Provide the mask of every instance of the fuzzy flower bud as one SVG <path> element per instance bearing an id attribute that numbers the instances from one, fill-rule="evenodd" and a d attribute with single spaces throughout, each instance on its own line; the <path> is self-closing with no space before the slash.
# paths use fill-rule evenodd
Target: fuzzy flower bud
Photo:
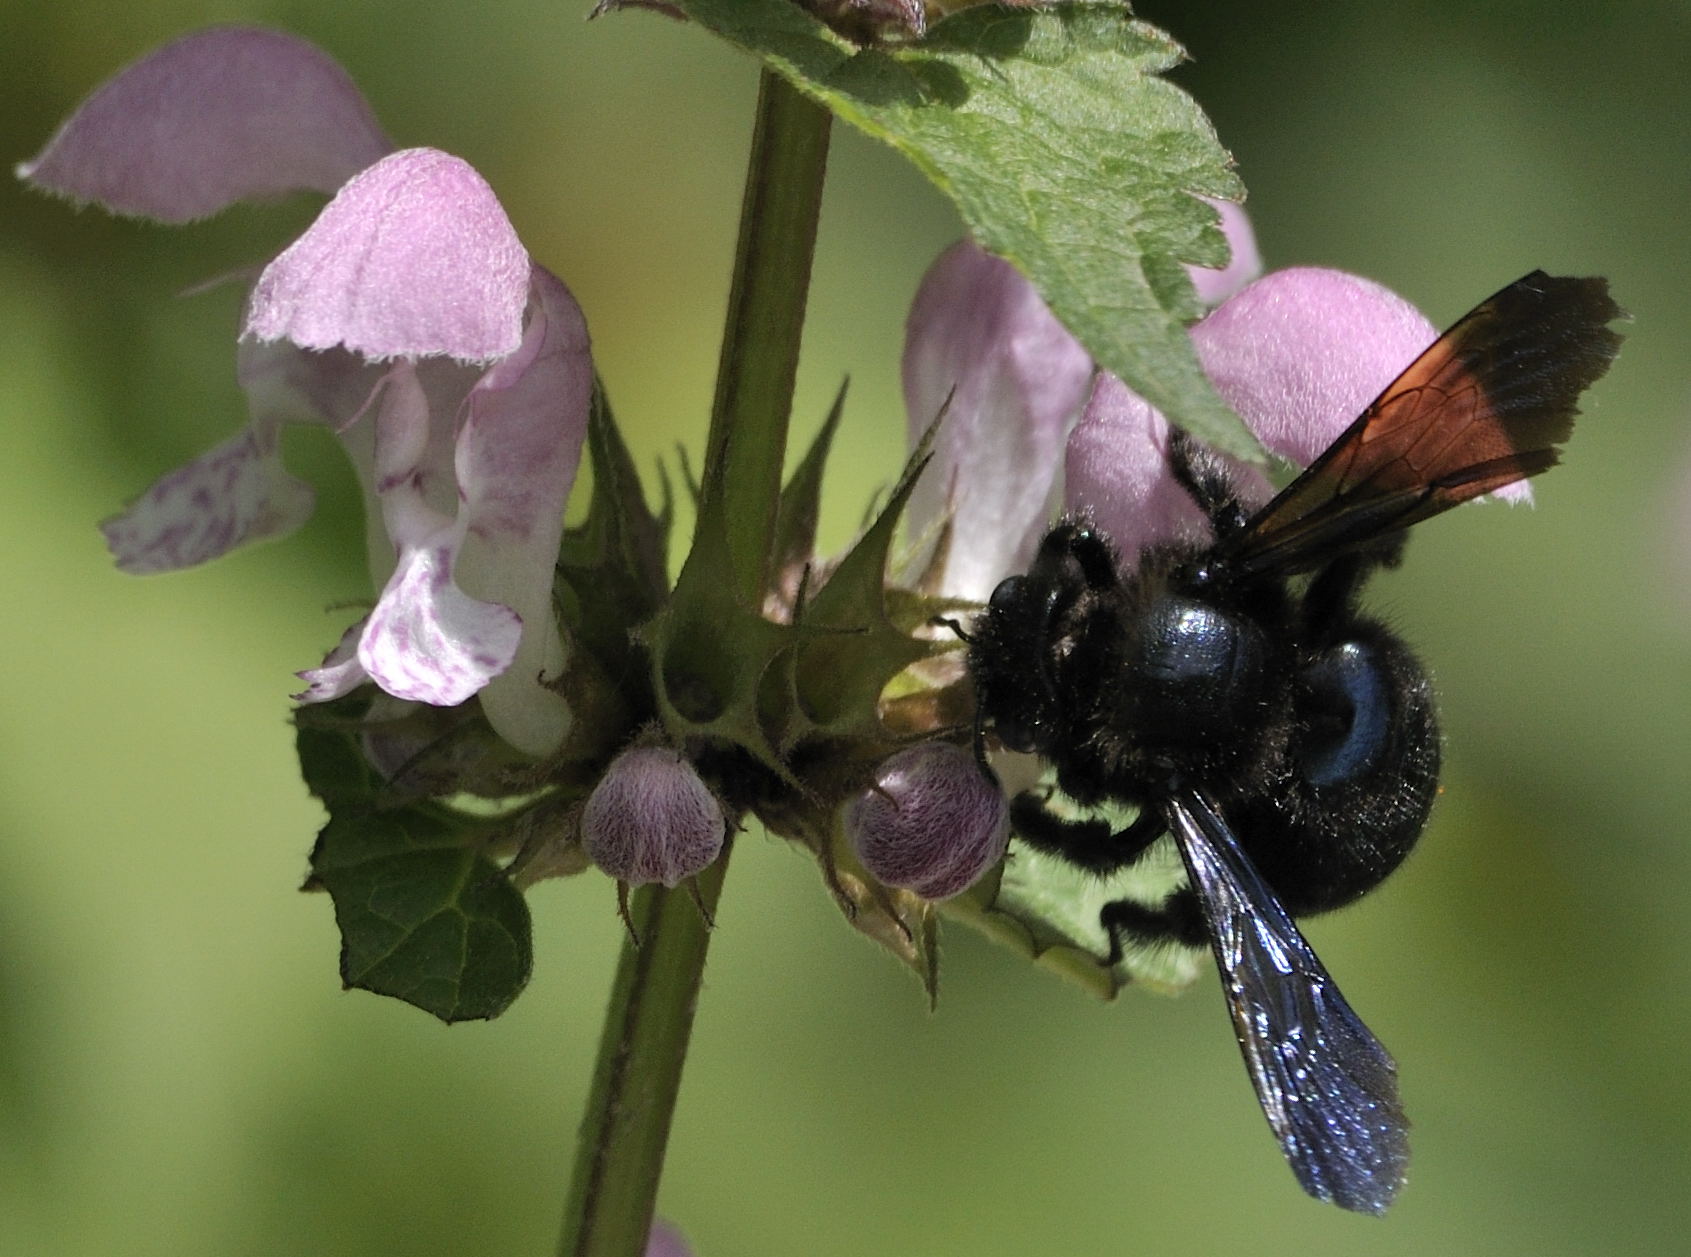
<path id="1" fill-rule="evenodd" d="M 643 1257 L 692 1257 L 692 1250 L 678 1229 L 663 1219 L 654 1219 Z"/>
<path id="2" fill-rule="evenodd" d="M 632 886 L 660 882 L 671 888 L 710 865 L 721 851 L 727 824 L 720 804 L 684 755 L 663 746 L 638 746 L 625 751 L 612 763 L 587 800 L 581 822 L 584 847 L 591 860 L 607 874 Z"/>
<path id="3" fill-rule="evenodd" d="M 944 899 L 964 891 L 1005 855 L 1009 833 L 1008 809 L 1003 793 L 966 750 L 949 743 L 933 741 L 919 744 L 894 753 L 879 766 L 875 784 L 846 806 L 845 830 L 860 861 L 871 874 L 887 885 L 908 889 L 928 899 Z"/>

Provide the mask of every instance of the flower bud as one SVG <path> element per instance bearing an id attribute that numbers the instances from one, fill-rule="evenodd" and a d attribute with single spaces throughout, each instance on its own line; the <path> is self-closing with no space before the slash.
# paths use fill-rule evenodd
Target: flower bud
<path id="1" fill-rule="evenodd" d="M 928 899 L 943 899 L 962 892 L 1005 855 L 1009 834 L 1008 806 L 1001 790 L 967 751 L 950 743 L 931 741 L 906 748 L 885 759 L 877 771 L 876 784 L 846 806 L 845 829 L 859 860 L 872 875 L 887 885 L 908 889 Z"/>
<path id="2" fill-rule="evenodd" d="M 643 1257 L 692 1257 L 692 1251 L 685 1239 L 677 1228 L 662 1219 L 654 1219 Z"/>
<path id="3" fill-rule="evenodd" d="M 618 755 L 586 801 L 581 823 L 583 842 L 590 859 L 606 873 L 632 886 L 658 882 L 672 888 L 714 862 L 723 845 L 727 825 L 720 803 L 682 754 L 663 746 L 637 746 Z"/>

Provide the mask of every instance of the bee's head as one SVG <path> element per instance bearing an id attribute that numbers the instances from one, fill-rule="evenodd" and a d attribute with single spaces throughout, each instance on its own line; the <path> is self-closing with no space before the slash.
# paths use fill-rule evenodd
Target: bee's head
<path id="1" fill-rule="evenodd" d="M 1057 735 L 1062 709 L 1054 668 L 1056 622 L 1065 601 L 1051 583 L 1028 576 L 1011 576 L 997 585 L 985 610 L 976 619 L 970 643 L 969 670 L 975 685 L 978 719 L 995 732 L 1000 742 L 1011 751 L 1047 754 Z"/>

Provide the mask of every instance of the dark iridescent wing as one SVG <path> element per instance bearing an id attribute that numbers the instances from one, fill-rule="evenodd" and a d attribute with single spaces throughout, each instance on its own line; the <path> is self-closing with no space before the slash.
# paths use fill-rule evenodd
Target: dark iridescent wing
<path id="1" fill-rule="evenodd" d="M 1621 340 L 1607 325 L 1622 314 L 1601 278 L 1552 277 L 1536 270 L 1496 294 L 1460 320 L 1393 382 L 1333 444 L 1236 534 L 1218 544 L 1217 553 L 1245 571 L 1293 573 L 1548 468 L 1558 460 L 1557 446 L 1570 435 L 1579 395 L 1607 370 Z"/>
<path id="2" fill-rule="evenodd" d="M 1386 1209 L 1403 1183 L 1408 1158 L 1407 1121 L 1398 1098 L 1395 1063 L 1349 1005 L 1211 802 L 1189 790 L 1168 802 L 1166 815 L 1207 921 L 1229 1012 L 1259 1102 L 1290 1166 L 1306 1193 L 1347 1209 L 1378 1214 Z"/>

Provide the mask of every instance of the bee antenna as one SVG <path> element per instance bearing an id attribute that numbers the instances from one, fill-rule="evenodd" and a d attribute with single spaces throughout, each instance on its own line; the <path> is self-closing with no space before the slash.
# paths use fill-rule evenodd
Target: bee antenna
<path id="1" fill-rule="evenodd" d="M 932 626 L 946 628 L 953 632 L 958 639 L 967 644 L 973 644 L 973 639 L 958 620 L 944 616 L 934 616 L 927 622 Z"/>
<path id="2" fill-rule="evenodd" d="M 997 774 L 991 769 L 985 744 L 985 723 L 977 703 L 977 705 L 972 725 L 972 747 L 974 756 L 980 768 L 994 781 L 998 780 Z"/>

